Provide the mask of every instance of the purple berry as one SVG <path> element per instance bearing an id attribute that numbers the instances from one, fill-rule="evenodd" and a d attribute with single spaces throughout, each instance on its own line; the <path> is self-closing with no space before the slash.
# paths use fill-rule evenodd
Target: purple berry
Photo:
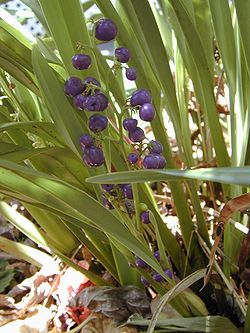
<path id="1" fill-rule="evenodd" d="M 161 276 L 162 275 L 156 272 L 155 271 L 152 275 L 153 279 L 157 282 L 162 282 L 163 281 L 163 277 Z"/>
<path id="2" fill-rule="evenodd" d="M 93 138 L 88 134 L 83 134 L 80 138 L 80 145 L 82 149 L 87 148 L 88 148 L 93 145 Z"/>
<path id="3" fill-rule="evenodd" d="M 102 87 L 101 86 L 100 82 L 93 77 L 89 76 L 90 77 L 86 77 L 83 82 L 84 87 L 84 91 L 86 89 L 88 84 L 92 84 L 98 87 Z M 96 92 L 99 91 L 97 88 L 93 90 Z"/>
<path id="4" fill-rule="evenodd" d="M 151 101 L 151 96 L 149 92 L 147 90 L 143 89 L 138 89 L 140 90 L 137 90 L 132 94 L 130 102 L 131 106 L 142 105 L 146 103 L 150 103 Z"/>
<path id="5" fill-rule="evenodd" d="M 98 40 L 103 41 L 110 41 L 114 39 L 116 37 L 117 33 L 118 30 L 116 25 L 112 20 L 103 18 L 99 20 L 96 26 L 95 32 L 95 36 Z"/>
<path id="6" fill-rule="evenodd" d="M 137 72 L 136 68 L 132 68 L 134 67 L 130 68 L 126 68 L 126 70 L 125 74 L 127 79 L 132 81 L 136 80 L 137 76 Z"/>
<path id="7" fill-rule="evenodd" d="M 129 153 L 127 158 L 129 163 L 132 164 L 132 165 L 137 163 L 138 161 L 138 154 L 136 153 Z"/>
<path id="8" fill-rule="evenodd" d="M 149 213 L 149 211 L 144 211 L 140 213 L 141 222 L 144 224 L 150 224 Z"/>
<path id="9" fill-rule="evenodd" d="M 73 65 L 76 69 L 81 70 L 88 69 L 91 63 L 91 57 L 89 55 L 83 54 L 77 54 L 72 57 L 72 63 Z"/>
<path id="10" fill-rule="evenodd" d="M 103 197 L 103 205 L 108 209 L 114 209 L 113 205 L 111 204 L 109 200 L 105 197 Z"/>
<path id="11" fill-rule="evenodd" d="M 156 160 L 157 158 L 158 164 L 157 169 L 161 169 L 165 168 L 166 164 L 166 159 L 164 158 L 165 157 L 159 154 L 155 154 L 155 153 L 153 154 L 149 154 L 155 156 Z"/>
<path id="12" fill-rule="evenodd" d="M 103 151 L 98 147 L 94 146 L 90 146 L 90 147 L 84 149 L 84 154 L 83 158 L 85 163 L 89 166 L 99 166 L 103 164 L 105 160 L 104 158 Z"/>
<path id="13" fill-rule="evenodd" d="M 104 111 L 108 106 L 108 100 L 107 96 L 102 93 L 98 93 L 100 92 L 96 93 L 96 97 L 97 97 L 100 103 L 100 107 L 98 111 Z"/>
<path id="14" fill-rule="evenodd" d="M 96 133 L 99 132 L 103 131 L 107 126 L 108 124 L 108 120 L 106 116 L 98 115 L 95 114 L 89 118 L 89 128 L 91 131 Z"/>
<path id="15" fill-rule="evenodd" d="M 165 269 L 164 270 L 165 274 L 170 278 L 174 277 L 173 276 L 173 273 L 167 268 Z"/>
<path id="16" fill-rule="evenodd" d="M 132 131 L 136 129 L 138 123 L 137 119 L 131 118 L 127 118 L 123 120 L 123 128 L 128 131 Z"/>
<path id="17" fill-rule="evenodd" d="M 147 287 L 148 285 L 149 287 L 149 283 L 144 276 L 141 276 L 140 279 L 143 285 Z"/>
<path id="18" fill-rule="evenodd" d="M 147 121 L 152 121 L 154 119 L 155 115 L 155 111 L 153 105 L 149 103 L 146 103 L 142 105 L 139 110 L 139 116 L 142 120 Z"/>
<path id="19" fill-rule="evenodd" d="M 161 154 L 163 152 L 163 148 L 162 144 L 158 141 L 153 140 L 149 143 L 148 148 L 151 154 L 152 153 Z"/>
<path id="20" fill-rule="evenodd" d="M 107 108 L 108 104 L 108 98 L 102 93 L 97 93 L 94 95 L 86 97 L 85 106 L 85 108 L 89 111 L 103 111 Z"/>
<path id="21" fill-rule="evenodd" d="M 140 258 L 137 258 L 135 261 L 135 265 L 140 268 L 148 268 L 149 267 L 147 263 Z"/>
<path id="22" fill-rule="evenodd" d="M 145 139 L 145 135 L 144 131 L 140 127 L 136 127 L 134 130 L 130 131 L 128 135 L 130 140 L 133 142 L 140 142 L 144 140 Z"/>
<path id="23" fill-rule="evenodd" d="M 74 103 L 77 108 L 77 109 L 82 110 L 84 110 L 86 106 L 86 96 L 85 96 L 81 94 L 79 95 L 77 95 L 74 99 Z"/>
<path id="24" fill-rule="evenodd" d="M 80 78 L 76 77 L 71 77 L 65 81 L 64 87 L 64 91 L 66 95 L 75 97 L 76 96 L 82 93 L 84 89 L 84 87 Z"/>
<path id="25" fill-rule="evenodd" d="M 159 164 L 158 158 L 154 155 L 152 154 L 148 154 L 150 155 L 145 156 L 143 160 L 143 167 L 146 169 L 157 169 Z"/>
<path id="26" fill-rule="evenodd" d="M 85 105 L 85 109 L 89 111 L 99 111 L 99 110 L 101 106 L 101 104 L 99 100 L 96 95 L 94 95 L 86 97 Z"/>
<path id="27" fill-rule="evenodd" d="M 160 261 L 160 251 L 158 250 L 154 252 L 154 257 L 158 260 L 156 261 Z"/>
<path id="28" fill-rule="evenodd" d="M 125 184 L 124 186 L 123 184 L 122 190 L 124 197 L 128 199 L 133 199 L 133 197 L 132 186 L 129 184 Z"/>
<path id="29" fill-rule="evenodd" d="M 103 184 L 101 185 L 103 189 L 107 192 L 110 192 L 114 187 L 114 185 L 112 184 Z"/>
<path id="30" fill-rule="evenodd" d="M 121 48 L 116 48 L 115 51 L 115 56 L 118 62 L 125 63 L 127 63 L 129 60 L 131 56 L 129 49 L 125 47 L 119 47 Z"/>

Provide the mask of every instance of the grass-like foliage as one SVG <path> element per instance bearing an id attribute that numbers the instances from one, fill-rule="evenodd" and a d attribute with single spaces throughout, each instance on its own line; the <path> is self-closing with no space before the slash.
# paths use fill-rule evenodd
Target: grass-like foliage
<path id="1" fill-rule="evenodd" d="M 209 0 L 136 0 L 116 1 L 116 7 L 111 0 L 88 1 L 83 5 L 77 0 L 42 0 L 30 3 L 31 8 L 44 26 L 45 36 L 34 39 L 8 11 L 0 10 L 0 213 L 36 243 L 46 246 L 69 265 L 72 255 L 80 244 L 86 246 L 92 255 L 119 285 L 132 284 L 143 288 L 143 283 L 148 284 L 177 310 L 182 317 L 198 316 L 197 323 L 202 328 L 209 321 L 212 328 L 208 332 L 219 332 L 217 325 L 228 325 L 230 332 L 238 332 L 232 324 L 216 317 L 206 317 L 211 311 L 211 295 L 216 293 L 217 314 L 222 315 L 221 308 L 230 302 L 225 295 L 230 287 L 229 278 L 233 276 L 238 287 L 242 281 L 238 272 L 243 235 L 233 224 L 226 223 L 223 238 L 223 249 L 216 267 L 225 294 L 221 299 L 212 281 L 200 292 L 211 247 L 212 225 L 209 221 L 209 208 L 219 211 L 223 203 L 246 192 L 250 184 L 249 151 L 250 102 L 249 98 L 250 72 L 249 1 Z M 165 198 L 173 211 L 179 228 L 178 238 L 167 226 L 161 198 Z M 32 263 L 37 262 L 39 266 L 50 255 L 42 253 L 43 260 L 37 260 L 35 251 L 21 244 L 18 248 L 18 254 Z M 37 223 L 32 222 L 12 209 L 9 204 L 11 197 L 19 200 Z M 234 322 L 246 316 L 247 308 L 236 292 L 236 304 L 241 314 Z M 13 242 L 2 239 L 0 245 L 14 255 L 17 250 Z M 105 281 L 91 270 L 84 273 L 98 285 L 105 285 Z M 87 19 L 87 10 L 94 2 L 101 13 Z M 247 223 L 246 216 L 238 213 L 233 218 L 243 225 Z M 110 20 L 107 33 L 102 30 L 103 18 Z M 190 329 L 190 321 L 180 321 L 179 327 Z M 162 328 L 177 329 L 167 321 L 160 324 Z M 85 57 L 72 59 L 73 55 L 82 53 Z M 124 119 L 137 118 L 124 124 Z M 69 77 L 77 77 L 72 85 Z M 156 320 L 148 329 L 151 333 Z M 136 89 L 144 89 L 135 95 Z"/>

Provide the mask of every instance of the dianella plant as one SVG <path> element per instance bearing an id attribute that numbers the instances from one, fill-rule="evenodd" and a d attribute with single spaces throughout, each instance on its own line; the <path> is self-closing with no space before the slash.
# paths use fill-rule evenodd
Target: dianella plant
<path id="1" fill-rule="evenodd" d="M 0 174 L 0 213 L 36 243 L 48 247 L 52 256 L 56 255 L 68 264 L 76 266 L 70 258 L 79 246 L 84 246 L 112 278 L 114 285 L 135 285 L 142 288 L 149 287 L 168 301 L 183 317 L 225 314 L 222 310 L 229 306 L 235 323 L 244 324 L 247 312 L 246 300 L 249 281 L 247 263 L 248 241 L 243 231 L 248 232 L 246 212 L 250 203 L 247 193 L 250 182 L 249 155 L 250 38 L 249 30 L 250 0 L 155 0 L 121 1 L 99 0 L 82 3 L 78 0 L 42 0 L 25 2 L 44 26 L 45 36 L 35 38 L 7 11 L 0 9 Z M 0 248 L 31 261 L 40 259 L 30 250 L 0 237 Z M 230 200 L 230 220 L 224 219 L 216 235 L 219 251 L 211 251 L 220 209 Z M 30 220 L 13 210 L 9 204 L 12 198 L 19 200 L 34 219 Z M 97 285 L 108 284 L 103 278 L 90 270 L 80 269 Z M 210 276 L 203 282 L 209 260 L 211 269 L 211 253 L 215 261 Z M 88 9 L 95 4 L 99 10 L 89 18 Z M 171 231 L 168 216 L 176 222 Z M 217 315 L 216 323 L 225 327 L 225 322 L 220 322 Z M 246 319 L 246 333 L 249 324 Z M 233 333 L 238 331 L 230 326 Z"/>

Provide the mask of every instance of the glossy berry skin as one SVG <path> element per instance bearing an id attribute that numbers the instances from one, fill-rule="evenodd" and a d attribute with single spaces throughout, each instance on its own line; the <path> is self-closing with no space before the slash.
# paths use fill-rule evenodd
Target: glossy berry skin
<path id="1" fill-rule="evenodd" d="M 132 95 L 130 101 L 131 106 L 133 106 L 142 105 L 146 103 L 150 103 L 151 101 L 151 96 L 149 92 L 147 90 L 143 89 L 138 89 L 140 90 L 136 90 Z"/>
<path id="2" fill-rule="evenodd" d="M 145 135 L 144 131 L 140 127 L 136 127 L 134 130 L 130 131 L 128 135 L 130 140 L 133 142 L 140 142 L 144 140 L 145 139 Z"/>
<path id="3" fill-rule="evenodd" d="M 92 146 L 89 147 L 84 149 L 84 154 L 83 159 L 85 163 L 89 166 L 94 167 L 101 166 L 104 162 L 105 161 L 104 158 L 103 151 L 98 147 L 92 145 Z"/>
<path id="4" fill-rule="evenodd" d="M 74 103 L 77 108 L 77 109 L 82 110 L 84 110 L 86 106 L 86 96 L 85 96 L 81 94 L 79 95 L 77 95 L 74 99 Z"/>
<path id="5" fill-rule="evenodd" d="M 141 222 L 144 224 L 150 224 L 149 213 L 149 211 L 144 211 L 140 213 Z"/>
<path id="6" fill-rule="evenodd" d="M 125 63 L 127 63 L 129 60 L 131 56 L 129 49 L 125 47 L 119 47 L 121 48 L 116 48 L 115 51 L 115 56 L 118 62 Z"/>
<path id="7" fill-rule="evenodd" d="M 99 92 L 94 95 L 93 95 L 86 97 L 85 104 L 85 109 L 89 111 L 103 111 L 107 108 L 108 104 L 108 99 L 103 93 L 99 93 Z"/>
<path id="8" fill-rule="evenodd" d="M 100 107 L 101 109 L 101 104 L 99 99 L 95 95 L 91 95 L 91 96 L 86 97 L 85 104 L 85 109 L 88 111 L 99 111 Z"/>
<path id="9" fill-rule="evenodd" d="M 93 77 L 89 76 L 90 77 L 86 77 L 83 82 L 84 87 L 84 91 L 86 89 L 88 84 L 92 84 L 98 87 L 102 87 L 101 86 L 100 82 Z M 94 90 L 95 92 L 100 91 L 97 88 Z"/>
<path id="10" fill-rule="evenodd" d="M 103 189 L 107 192 L 110 192 L 114 187 L 114 185 L 112 184 L 103 184 L 101 185 Z"/>
<path id="11" fill-rule="evenodd" d="M 130 68 L 126 68 L 126 70 L 125 74 L 127 79 L 131 81 L 135 81 L 137 77 L 137 72 L 136 68 L 132 68 L 134 67 Z"/>
<path id="12" fill-rule="evenodd" d="M 84 89 L 84 87 L 80 78 L 76 77 L 71 77 L 65 81 L 64 87 L 64 91 L 66 95 L 74 97 L 82 93 Z"/>
<path id="13" fill-rule="evenodd" d="M 157 169 L 161 169 L 165 168 L 166 164 L 166 160 L 163 155 L 152 153 L 154 154 L 150 154 L 152 155 L 157 159 L 158 163 Z"/>
<path id="14" fill-rule="evenodd" d="M 108 123 L 108 121 L 107 117 L 101 115 L 97 115 L 95 114 L 89 118 L 89 128 L 91 131 L 96 133 L 99 132 L 103 131 L 107 127 Z"/>
<path id="15" fill-rule="evenodd" d="M 159 163 L 158 158 L 153 155 L 154 154 L 150 154 L 146 156 L 145 156 L 143 160 L 143 167 L 146 169 L 157 169 L 159 165 Z"/>
<path id="16" fill-rule="evenodd" d="M 93 145 L 93 138 L 88 134 L 83 134 L 80 138 L 80 145 L 82 149 L 87 148 L 88 148 Z"/>
<path id="17" fill-rule="evenodd" d="M 158 250 L 154 252 L 154 256 L 158 262 L 159 260 L 160 262 L 160 251 Z"/>
<path id="18" fill-rule="evenodd" d="M 136 129 L 138 123 L 137 119 L 131 118 L 125 118 L 123 121 L 123 128 L 128 131 L 132 131 Z"/>
<path id="19" fill-rule="evenodd" d="M 138 161 L 138 154 L 136 153 L 129 153 L 127 158 L 129 163 L 133 165 L 137 163 Z"/>
<path id="20" fill-rule="evenodd" d="M 100 107 L 98 111 L 104 111 L 108 106 L 108 99 L 106 95 L 100 92 L 99 92 L 95 94 L 97 95 L 96 96 L 100 103 Z"/>
<path id="21" fill-rule="evenodd" d="M 89 55 L 83 54 L 77 54 L 72 57 L 72 64 L 76 69 L 81 70 L 88 69 L 91 64 L 91 57 Z"/>
<path id="22" fill-rule="evenodd" d="M 133 199 L 133 197 L 132 186 L 129 184 L 125 184 L 124 186 L 123 184 L 122 190 L 124 197 L 128 199 Z"/>
<path id="23" fill-rule="evenodd" d="M 144 276 L 141 276 L 140 279 L 142 283 L 145 287 L 149 286 L 149 283 Z"/>
<path id="24" fill-rule="evenodd" d="M 95 32 L 95 36 L 98 40 L 103 41 L 110 41 L 114 39 L 116 37 L 118 30 L 116 25 L 112 20 L 103 18 L 99 20 L 96 26 Z"/>
<path id="25" fill-rule="evenodd" d="M 153 105 L 149 103 L 142 104 L 139 110 L 139 116 L 142 120 L 146 121 L 150 121 L 149 122 L 153 120 L 155 116 L 155 111 Z"/>
<path id="26" fill-rule="evenodd" d="M 162 144 L 159 141 L 153 140 L 149 143 L 148 148 L 151 154 L 152 153 L 160 154 L 163 152 L 163 148 Z"/>
<path id="27" fill-rule="evenodd" d="M 137 258 L 135 261 L 135 265 L 140 268 L 148 268 L 149 267 L 147 263 L 140 258 Z"/>

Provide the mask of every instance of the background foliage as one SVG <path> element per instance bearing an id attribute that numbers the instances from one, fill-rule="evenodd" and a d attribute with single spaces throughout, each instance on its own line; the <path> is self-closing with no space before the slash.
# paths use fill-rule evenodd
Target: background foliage
<path id="1" fill-rule="evenodd" d="M 38 244 L 46 245 L 55 254 L 70 263 L 70 257 L 79 245 L 83 244 L 120 285 L 132 284 L 140 286 L 141 269 L 128 266 L 139 256 L 156 271 L 163 274 L 163 267 L 169 266 L 166 254 L 171 257 L 179 280 L 205 267 L 211 246 L 209 215 L 204 207 L 218 211 L 224 201 L 248 191 L 249 181 L 249 78 L 250 72 L 249 1 L 203 0 L 116 1 L 116 6 L 109 0 L 95 0 L 102 16 L 110 18 L 117 24 L 119 33 L 115 45 L 128 47 L 132 54 L 130 65 L 136 67 L 138 72 L 137 87 L 147 89 L 151 92 L 157 116 L 152 123 L 152 135 L 163 144 L 168 169 L 161 171 L 129 170 L 124 157 L 132 148 L 123 137 L 121 123 L 125 101 L 131 93 L 131 87 L 121 74 L 115 75 L 109 68 L 114 53 L 104 53 L 105 45 L 97 45 L 93 35 L 93 22 L 85 19 L 84 12 L 95 1 L 87 1 L 83 6 L 79 1 L 42 0 L 27 2 L 47 31 L 43 38 L 34 38 L 5 9 L 0 9 L 0 94 L 0 190 L 1 196 L 0 213 Z M 106 167 L 88 168 L 83 164 L 79 138 L 87 129 L 88 114 L 77 110 L 65 95 L 63 87 L 65 79 L 73 75 L 83 78 L 90 75 L 98 78 L 109 98 L 110 105 L 106 113 L 110 121 L 104 144 Z M 104 183 L 133 183 L 136 213 L 133 219 L 116 207 L 114 211 L 107 210 L 102 204 L 102 193 L 100 185 Z M 193 288 L 193 292 L 182 291 L 171 303 L 182 316 L 206 316 L 212 285 L 200 293 L 201 279 Z M 231 223 L 225 227 L 223 243 L 224 260 L 222 273 L 224 281 L 236 273 L 243 236 Z M 163 220 L 148 182 L 157 182 L 158 194 L 162 194 L 162 182 L 167 183 L 181 230 L 181 243 L 169 230 Z M 80 43 L 92 57 L 92 66 L 82 73 L 74 69 L 70 61 Z M 152 228 L 148 230 L 135 221 L 139 211 L 139 202 L 146 203 L 153 216 Z M 19 200 L 35 220 L 35 224 L 13 211 L 9 204 L 11 197 Z M 169 278 L 165 284 L 157 284 L 148 273 L 147 277 L 155 290 L 162 296 L 177 283 Z M 104 280 L 93 272 L 85 270 L 85 275 L 98 285 L 106 284 Z M 13 253 L 14 247 L 10 241 L 0 240 L 0 247 Z M 152 243 L 159 248 L 162 258 L 160 264 L 153 256 Z M 233 217 L 242 224 L 247 225 L 247 217 L 237 214 Z M 246 308 L 241 299 L 237 299 L 242 313 L 246 316 Z M 26 254 L 26 260 L 32 261 L 33 253 L 31 248 Z M 26 250 L 21 247 L 17 250 L 23 257 Z"/>

